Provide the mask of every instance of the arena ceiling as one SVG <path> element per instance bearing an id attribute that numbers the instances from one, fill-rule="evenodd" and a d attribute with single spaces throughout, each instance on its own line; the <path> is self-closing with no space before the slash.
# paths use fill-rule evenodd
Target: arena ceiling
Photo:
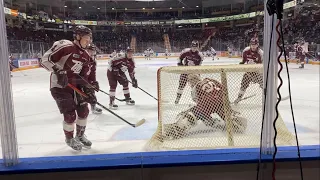
<path id="1" fill-rule="evenodd" d="M 168 7 L 177 8 L 181 8 L 183 7 L 191 9 L 195 8 L 208 7 L 227 5 L 236 4 L 236 3 L 253 2 L 253 1 L 258 2 L 258 1 L 263 2 L 263 0 L 3 0 L 10 4 L 10 3 L 21 4 L 21 5 L 26 4 L 43 5 L 55 7 L 74 6 L 92 6 L 104 8 L 105 6 L 109 6 L 133 8 L 170 8 Z"/>

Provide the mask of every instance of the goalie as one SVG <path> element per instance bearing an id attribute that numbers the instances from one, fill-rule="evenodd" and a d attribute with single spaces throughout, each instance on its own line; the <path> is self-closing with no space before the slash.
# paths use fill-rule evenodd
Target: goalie
<path id="1" fill-rule="evenodd" d="M 175 139 L 185 137 L 188 130 L 197 125 L 197 123 L 200 119 L 206 126 L 226 131 L 225 123 L 221 124 L 219 119 L 210 117 L 211 115 L 216 113 L 225 122 L 229 113 L 232 126 L 232 131 L 235 133 L 242 133 L 246 130 L 247 124 L 247 119 L 237 116 L 237 112 L 233 111 L 230 106 L 229 102 L 225 102 L 224 97 L 225 91 L 223 85 L 219 82 L 213 79 L 206 78 L 202 80 L 199 75 L 191 74 L 188 77 L 188 82 L 192 89 L 192 98 L 196 105 L 187 110 L 182 112 L 177 115 L 175 123 L 171 124 L 164 125 L 165 132 L 165 136 L 170 139 Z"/>

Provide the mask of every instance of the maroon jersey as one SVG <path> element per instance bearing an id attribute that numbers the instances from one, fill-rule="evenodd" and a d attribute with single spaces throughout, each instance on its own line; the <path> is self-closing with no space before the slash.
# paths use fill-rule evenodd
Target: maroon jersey
<path id="1" fill-rule="evenodd" d="M 306 55 L 305 54 L 303 47 L 300 45 L 299 44 L 296 48 L 296 57 L 299 58 Z"/>
<path id="2" fill-rule="evenodd" d="M 189 48 L 185 49 L 184 49 L 180 55 L 180 56 L 178 60 L 178 65 L 191 66 L 197 65 L 201 65 L 203 60 L 203 57 L 199 51 L 196 51 L 194 52 Z"/>
<path id="3" fill-rule="evenodd" d="M 133 58 L 128 58 L 125 56 L 119 56 L 121 57 L 116 57 L 112 59 L 109 61 L 109 65 L 108 70 L 112 72 L 114 74 L 118 76 L 126 75 L 124 73 L 127 69 L 129 73 L 131 79 L 134 79 L 135 75 L 135 70 L 134 72 L 135 67 L 135 63 Z"/>
<path id="4" fill-rule="evenodd" d="M 262 62 L 263 55 L 263 51 L 259 48 L 258 47 L 257 51 L 252 51 L 250 47 L 248 47 L 243 50 L 243 56 L 242 54 L 243 59 L 242 60 L 242 64 L 246 64 L 244 63 L 251 64 L 261 64 Z"/>
<path id="5" fill-rule="evenodd" d="M 41 62 L 44 68 L 48 69 L 49 71 L 53 72 L 52 66 L 56 65 L 60 69 L 66 70 L 68 78 L 69 83 L 73 84 L 73 85 L 86 84 L 86 80 L 91 82 L 96 81 L 96 71 L 95 73 L 96 68 L 94 62 L 90 56 L 87 51 L 79 47 L 79 46 L 68 40 L 61 40 L 54 43 L 52 47 L 43 55 Z M 53 73 L 51 73 L 50 82 L 51 80 L 51 88 L 55 87 L 62 88 L 57 82 L 57 76 Z"/>
<path id="6" fill-rule="evenodd" d="M 198 112 L 205 115 L 209 115 L 216 112 L 220 111 L 219 108 L 221 108 L 223 104 L 223 87 L 221 83 L 213 79 L 206 78 L 196 84 L 192 91 L 192 97 L 195 102 L 196 102 L 196 106 L 197 112 Z"/>

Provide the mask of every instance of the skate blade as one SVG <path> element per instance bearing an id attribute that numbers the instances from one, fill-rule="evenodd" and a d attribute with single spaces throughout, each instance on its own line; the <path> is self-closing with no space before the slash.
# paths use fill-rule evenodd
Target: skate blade
<path id="1" fill-rule="evenodd" d="M 92 147 L 91 146 L 87 146 L 83 145 L 83 148 L 87 149 L 91 149 Z"/>

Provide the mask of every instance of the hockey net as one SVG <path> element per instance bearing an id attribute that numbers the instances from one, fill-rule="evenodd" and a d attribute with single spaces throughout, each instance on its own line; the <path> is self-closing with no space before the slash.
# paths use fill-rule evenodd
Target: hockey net
<path id="1" fill-rule="evenodd" d="M 201 149 L 224 148 L 247 147 L 259 147 L 263 112 L 263 91 L 258 84 L 250 82 L 252 80 L 243 79 L 250 83 L 243 96 L 244 100 L 235 105 L 234 102 L 238 95 L 243 77 L 245 73 L 252 72 L 258 73 L 262 76 L 263 70 L 262 65 L 224 65 L 222 66 L 209 66 L 169 67 L 161 67 L 158 71 L 158 126 L 156 131 L 146 145 L 146 150 L 188 149 Z M 212 108 L 218 109 L 223 107 L 222 112 L 230 112 L 225 114 L 225 120 L 215 113 L 211 114 L 212 119 L 215 119 L 219 126 L 209 126 L 200 118 L 192 122 L 192 127 L 182 133 L 177 129 L 172 129 L 172 124 L 176 124 L 182 112 L 188 112 L 190 108 L 194 107 L 196 104 L 192 98 L 191 91 L 192 89 L 188 82 L 185 87 L 181 98 L 179 104 L 175 104 L 175 102 L 181 74 L 196 74 L 200 75 L 201 79 L 208 78 L 216 80 L 226 89 L 221 102 Z M 293 135 L 288 130 L 280 115 L 276 125 L 278 134 L 277 145 L 292 145 L 293 141 Z M 231 114 L 235 112 L 238 116 L 247 119 L 247 126 L 244 132 L 239 133 L 233 123 Z"/>

